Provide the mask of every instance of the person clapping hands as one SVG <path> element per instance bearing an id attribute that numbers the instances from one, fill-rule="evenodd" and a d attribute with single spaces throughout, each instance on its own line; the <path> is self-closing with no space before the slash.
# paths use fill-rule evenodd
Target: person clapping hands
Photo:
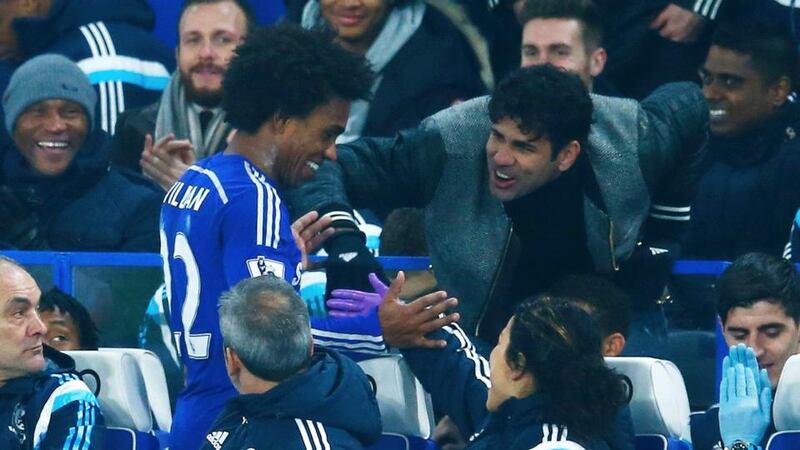
<path id="1" fill-rule="evenodd" d="M 723 371 L 720 389 L 719 426 L 724 449 L 733 450 L 748 450 L 761 449 L 760 445 L 771 422 L 772 390 L 767 371 L 759 368 L 755 354 L 751 348 L 741 344 L 730 347 L 729 355 L 723 360 Z"/>

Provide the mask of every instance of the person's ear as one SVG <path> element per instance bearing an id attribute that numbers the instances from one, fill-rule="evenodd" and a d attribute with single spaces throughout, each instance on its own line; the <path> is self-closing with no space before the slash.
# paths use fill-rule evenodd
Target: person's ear
<path id="1" fill-rule="evenodd" d="M 581 149 L 580 144 L 576 141 L 571 141 L 560 150 L 556 158 L 556 161 L 559 171 L 564 172 L 571 168 L 579 156 Z"/>
<path id="2" fill-rule="evenodd" d="M 522 353 L 518 353 L 515 361 L 509 361 L 508 365 L 511 370 L 510 375 L 512 381 L 518 381 L 522 379 L 527 373 L 525 370 L 526 364 L 526 358 Z"/>
<path id="3" fill-rule="evenodd" d="M 603 356 L 610 357 L 617 356 L 621 354 L 625 346 L 626 340 L 624 336 L 620 333 L 616 332 L 606 336 L 603 340 L 602 346 Z"/>
<path id="4" fill-rule="evenodd" d="M 779 80 L 771 85 L 769 89 L 769 97 L 774 107 L 781 107 L 786 101 L 788 96 L 791 91 L 791 82 L 789 78 L 783 75 Z"/>
<path id="5" fill-rule="evenodd" d="M 607 59 L 607 51 L 601 47 L 594 50 L 589 56 L 589 72 L 592 77 L 596 77 L 602 73 L 604 69 Z"/>
<path id="6" fill-rule="evenodd" d="M 242 365 L 241 361 L 236 353 L 229 347 L 224 347 L 224 357 L 226 368 L 228 375 L 231 379 L 237 379 L 241 371 Z"/>

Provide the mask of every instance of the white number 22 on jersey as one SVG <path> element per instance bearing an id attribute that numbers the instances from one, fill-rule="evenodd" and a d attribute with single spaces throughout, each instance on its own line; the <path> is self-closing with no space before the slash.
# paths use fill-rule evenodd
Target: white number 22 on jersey
<path id="1" fill-rule="evenodd" d="M 172 257 L 177 260 L 182 260 L 185 268 L 187 284 L 185 296 L 180 313 L 181 321 L 184 331 L 183 335 L 187 351 L 187 356 L 192 359 L 208 359 L 211 337 L 211 333 L 204 333 L 192 334 L 191 330 L 200 305 L 200 276 L 196 261 L 186 236 L 182 233 L 177 233 L 174 242 L 174 249 Z M 166 236 L 162 229 L 161 236 L 161 252 L 164 268 L 165 282 L 168 294 L 169 312 L 172 313 L 171 282 L 171 275 L 169 267 L 169 250 L 167 244 Z M 182 332 L 174 331 L 176 345 L 180 341 Z M 180 353 L 180 345 L 177 349 Z"/>

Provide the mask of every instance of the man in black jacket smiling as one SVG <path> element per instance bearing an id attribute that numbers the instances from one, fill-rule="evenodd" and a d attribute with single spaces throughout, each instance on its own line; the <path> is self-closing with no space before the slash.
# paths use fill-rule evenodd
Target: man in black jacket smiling
<path id="1" fill-rule="evenodd" d="M 776 27 L 749 20 L 724 23 L 713 36 L 711 48 L 700 72 L 703 79 L 703 92 L 710 110 L 709 165 L 699 184 L 686 251 L 688 258 L 733 260 L 749 251 L 780 255 L 795 212 L 800 204 L 800 142 L 797 138 L 800 124 L 800 108 L 788 95 L 796 88 L 798 59 L 797 50 L 789 33 Z"/>
<path id="2" fill-rule="evenodd" d="M 7 151 L 0 170 L 0 246 L 22 249 L 46 249 L 76 251 L 157 251 L 159 247 L 158 226 L 160 195 L 141 178 L 108 168 L 108 139 L 105 133 L 93 125 L 96 95 L 88 79 L 77 65 L 60 55 L 41 55 L 23 64 L 14 74 L 2 99 L 6 129 L 12 137 L 14 149 Z"/>

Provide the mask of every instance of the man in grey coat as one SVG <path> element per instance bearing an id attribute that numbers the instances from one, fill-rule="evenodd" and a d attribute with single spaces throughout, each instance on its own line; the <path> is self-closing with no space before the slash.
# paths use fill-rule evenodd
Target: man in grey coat
<path id="1" fill-rule="evenodd" d="M 444 110 L 425 120 L 417 129 L 401 132 L 395 139 L 362 139 L 338 149 L 338 161 L 322 164 L 313 180 L 291 194 L 295 214 L 315 209 L 330 216 L 340 232 L 328 241 L 328 290 L 344 287 L 367 290 L 366 273 L 376 269 L 352 220 L 351 207 L 384 210 L 407 206 L 424 207 L 426 236 L 438 284 L 458 300 L 462 328 L 492 343 L 520 298 L 547 288 L 556 278 L 568 273 L 593 272 L 613 274 L 634 255 L 648 251 L 648 245 L 640 245 L 652 204 L 662 205 L 659 215 L 688 216 L 688 207 L 663 205 L 689 205 L 693 194 L 708 115 L 698 86 L 686 83 L 665 85 L 641 103 L 592 95 L 593 115 L 587 145 L 580 146 L 581 139 L 572 137 L 558 143 L 553 127 L 584 120 L 572 113 L 579 95 L 563 96 L 560 90 L 573 85 L 563 79 L 546 88 L 524 87 L 514 90 L 527 73 L 539 73 L 538 78 L 572 77 L 547 65 L 524 69 L 510 79 L 508 106 L 491 111 L 489 97 L 478 98 Z M 387 344 L 400 346 L 409 343 L 394 337 L 414 335 L 407 320 L 397 320 L 378 309 Z M 538 152 L 548 157 L 537 170 L 527 170 L 525 159 Z M 538 114 L 536 129 L 526 130 L 527 114 Z"/>

